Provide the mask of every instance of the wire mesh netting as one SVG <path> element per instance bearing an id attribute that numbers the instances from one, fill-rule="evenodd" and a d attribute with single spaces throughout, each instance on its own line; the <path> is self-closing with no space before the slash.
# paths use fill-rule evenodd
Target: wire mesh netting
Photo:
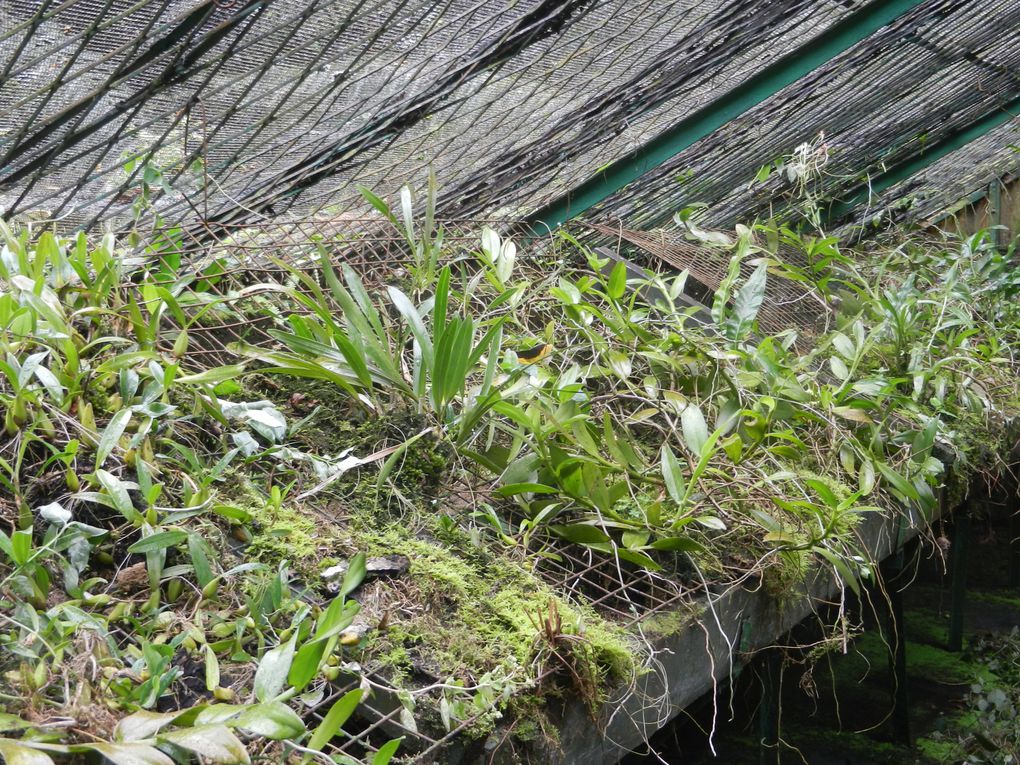
<path id="1" fill-rule="evenodd" d="M 430 165 L 442 183 L 441 210 L 451 216 L 519 216 L 541 208 L 693 111 L 706 106 L 786 54 L 808 48 L 820 33 L 868 5 L 858 0 L 793 0 L 783 3 L 532 0 L 513 3 L 403 0 L 362 3 L 337 0 L 0 0 L 0 204 L 7 215 L 34 211 L 74 226 L 131 220 L 144 181 L 158 197 L 157 208 L 166 220 L 239 223 L 327 209 L 365 214 L 356 184 L 389 194 L 404 183 L 420 186 Z M 753 193 L 746 186 L 760 165 L 824 130 L 832 152 L 830 191 L 860 183 L 862 173 L 915 153 L 1004 104 L 1019 92 L 1020 8 L 1011 0 L 926 0 L 862 42 L 761 104 L 605 201 L 592 218 L 622 220 L 637 230 L 660 225 L 675 210 L 693 201 L 708 203 L 712 222 L 724 224 L 762 209 L 775 191 L 767 185 Z M 991 140 L 978 159 L 1002 160 L 1004 145 Z"/>
<path id="2" fill-rule="evenodd" d="M 266 349 L 283 347 L 269 330 L 278 329 L 280 320 L 251 311 L 275 285 L 285 285 L 314 298 L 307 284 L 296 278 L 294 267 L 322 288 L 322 299 L 331 300 L 322 269 L 325 263 L 353 268 L 370 291 L 400 276 L 407 265 L 406 241 L 379 230 L 377 219 L 313 219 L 238 228 L 215 243 L 182 244 L 178 250 L 195 258 L 188 267 L 204 269 L 207 300 L 181 306 L 188 319 L 189 347 L 183 363 L 196 370 L 237 360 L 231 346 L 241 343 Z M 371 697 L 359 704 L 355 716 L 324 750 L 329 754 L 369 760 L 390 739 L 402 736 L 401 752 L 408 762 L 446 762 L 451 746 L 483 746 L 485 740 L 466 742 L 459 735 L 490 711 L 486 708 L 475 710 L 466 719 L 454 720 L 448 729 L 414 721 L 404 704 L 411 697 L 424 707 L 423 696 L 440 696 L 447 678 L 428 675 L 425 663 L 403 689 L 404 701 L 383 664 L 369 653 L 357 656 L 357 671 L 343 671 L 333 683 L 322 682 L 296 706 L 313 729 L 344 694 L 366 683 L 372 690 Z M 703 592 L 701 582 L 640 568 L 611 554 L 573 545 L 561 539 L 544 540 L 544 555 L 529 557 L 529 564 L 564 602 L 582 604 L 624 627 L 633 627 L 658 614 L 683 607 Z M 372 616 L 422 607 L 414 599 L 414 588 L 398 580 L 392 583 L 376 580 L 353 595 Z M 443 491 L 450 506 L 475 507 L 482 501 L 492 501 L 492 478 L 465 468 L 464 474 Z M 478 221 L 441 221 L 450 258 L 476 250 Z M 172 354 L 178 328 L 169 325 L 159 339 L 159 348 Z M 539 684 L 562 669 L 553 661 L 538 671 Z M 322 523 L 338 523 L 338 516 L 320 507 L 316 512 Z M 720 574 L 716 583 L 744 575 L 739 566 Z M 316 587 L 311 587 L 302 594 L 317 603 Z M 144 303 L 139 286 L 127 282 L 124 289 L 139 290 L 138 301 Z M 291 268 L 284 268 L 278 261 L 285 256 Z M 208 310 L 212 304 L 229 311 Z M 494 534 L 483 526 L 479 533 Z"/>

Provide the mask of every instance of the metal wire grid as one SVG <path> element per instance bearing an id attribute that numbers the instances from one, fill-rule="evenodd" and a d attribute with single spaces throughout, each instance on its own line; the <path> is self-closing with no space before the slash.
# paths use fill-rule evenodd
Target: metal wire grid
<path id="1" fill-rule="evenodd" d="M 453 736 L 435 739 L 418 730 L 407 727 L 401 720 L 401 705 L 396 700 L 385 709 L 378 699 L 373 696 L 364 697 L 358 706 L 356 715 L 344 727 L 344 731 L 325 746 L 322 751 L 330 756 L 345 755 L 359 761 L 371 759 L 385 742 L 393 738 L 403 737 L 401 754 L 418 753 L 418 760 L 424 752 L 435 751 L 451 740 Z M 347 682 L 327 685 L 321 700 L 307 708 L 304 715 L 307 725 L 312 729 L 320 723 L 336 701 L 345 694 L 359 687 L 360 679 L 354 679 Z"/>
<path id="2" fill-rule="evenodd" d="M 225 269 L 212 289 L 221 298 L 231 301 L 239 288 L 261 282 L 285 282 L 292 276 L 288 270 L 272 262 L 272 256 L 303 265 L 312 276 L 320 269 L 319 252 L 320 246 L 335 265 L 343 264 L 353 267 L 371 290 L 392 279 L 407 264 L 406 243 L 402 238 L 385 232 L 378 220 L 325 219 L 240 229 L 227 241 L 212 245 L 200 242 L 180 249 L 194 261 L 224 263 Z M 535 569 L 560 592 L 629 624 L 678 602 L 682 589 L 671 580 L 589 551 L 580 556 L 571 545 L 553 543 L 549 549 L 552 555 L 539 560 Z M 226 345 L 239 341 L 268 348 L 278 344 L 268 332 L 273 320 L 253 318 L 189 326 L 189 356 L 197 354 L 201 367 L 232 360 Z M 477 249 L 477 235 L 464 233 L 468 228 L 461 223 L 446 221 L 444 242 L 452 251 Z M 470 487 L 461 489 L 465 502 L 476 498 Z M 168 350 L 173 345 L 174 337 L 163 338 Z M 493 227 L 506 227 L 499 221 L 489 221 Z"/>
<path id="3" fill-rule="evenodd" d="M 214 291 L 228 301 L 238 288 L 257 282 L 286 281 L 291 272 L 272 262 L 270 255 L 306 265 L 310 275 L 319 270 L 318 247 L 322 245 L 336 264 L 344 263 L 356 269 L 370 289 L 392 279 L 395 272 L 406 263 L 406 244 L 401 237 L 387 233 L 378 220 L 321 219 L 238 229 L 228 239 L 212 245 L 205 243 L 180 244 L 181 252 L 192 261 L 210 263 L 217 260 L 228 265 Z M 689 602 L 700 590 L 700 585 L 642 569 L 594 550 L 581 550 L 563 541 L 548 540 L 542 556 L 529 559 L 538 575 L 565 599 L 589 607 L 629 628 L 653 616 Z M 327 754 L 369 759 L 389 739 L 402 736 L 401 756 L 416 762 L 435 762 L 484 712 L 456 724 L 450 732 L 437 736 L 406 726 L 401 717 L 401 705 L 393 691 L 387 691 L 387 680 L 368 662 L 364 669 L 377 692 L 359 705 L 355 717 L 324 750 Z M 189 328 L 189 356 L 197 355 L 197 365 L 204 366 L 232 361 L 227 344 L 239 340 L 260 345 L 275 344 L 267 323 L 232 321 Z M 327 685 L 323 697 L 303 711 L 309 726 L 314 728 L 342 695 L 358 686 L 358 680 L 347 680 Z M 478 238 L 459 222 L 445 221 L 446 241 L 451 248 L 474 249 Z M 479 485 L 488 483 L 483 476 L 475 476 L 477 483 L 455 485 L 449 492 L 466 504 L 477 500 Z M 540 673 L 540 684 L 561 669 L 553 663 Z M 168 352 L 174 338 L 166 338 Z M 503 225 L 498 221 L 489 222 L 495 227 Z"/>
<path id="4" fill-rule="evenodd" d="M 722 227 L 769 212 L 788 185 L 778 178 L 753 190 L 748 186 L 759 167 L 823 133 L 831 154 L 821 192 L 835 197 L 862 184 L 867 175 L 912 155 L 998 108 L 1020 91 L 1020 6 L 1011 0 L 935 0 L 921 5 L 869 38 L 660 166 L 591 211 L 586 219 L 610 224 L 622 219 L 629 228 L 650 229 L 662 224 L 674 211 L 697 201 L 709 204 L 705 220 Z M 952 201 L 949 183 L 940 204 Z"/>
<path id="5" fill-rule="evenodd" d="M 515 215 L 538 206 L 581 181 L 596 168 L 644 142 L 672 123 L 678 112 L 698 107 L 783 53 L 811 25 L 822 29 L 850 10 L 852 3 L 836 8 L 815 2 L 796 2 L 750 7 L 745 3 L 597 3 L 558 37 L 530 47 L 459 99 L 433 123 L 417 125 L 394 143 L 393 153 L 405 145 L 407 156 L 423 156 L 438 164 L 444 189 L 442 204 L 444 214 L 456 217 L 475 215 Z M 385 187 L 393 176 L 386 153 L 360 170 L 359 175 Z M 425 164 L 409 160 L 395 177 L 421 177 Z M 475 131 L 463 129 L 474 123 L 487 132 L 490 145 L 480 153 Z M 761 38 L 760 27 L 771 23 L 782 44 Z"/>
<path id="6" fill-rule="evenodd" d="M 450 208 L 527 207 L 585 178 L 593 166 L 618 155 L 669 125 L 677 108 L 702 103 L 807 36 L 843 16 L 855 3 L 792 2 L 753 9 L 745 3 L 522 2 L 516 4 L 387 0 L 369 5 L 336 0 L 201 2 L 102 0 L 3 0 L 4 30 L 0 37 L 0 103 L 3 107 L 1 148 L 6 155 L 3 200 L 9 212 L 40 206 L 77 224 L 127 210 L 143 169 L 123 179 L 121 156 L 153 151 L 169 177 L 187 198 L 166 199 L 168 217 L 215 216 L 245 208 L 272 215 L 272 201 L 284 208 L 311 179 L 323 181 L 303 207 L 352 202 L 353 178 L 387 189 L 421 179 L 423 166 L 432 162 L 451 189 Z M 184 168 L 203 155 L 209 177 L 194 178 Z M 780 44 L 759 34 L 764 22 L 784 41 Z M 492 161 L 499 167 L 496 180 L 486 178 Z"/>
<path id="7" fill-rule="evenodd" d="M 243 314 L 239 319 L 234 313 L 220 321 L 213 312 L 188 327 L 189 339 L 188 352 L 184 362 L 200 367 L 231 363 L 234 358 L 228 346 L 234 342 L 273 348 L 278 343 L 269 333 L 276 323 L 272 316 L 262 312 L 244 313 L 245 302 L 262 294 L 251 289 L 256 284 L 285 284 L 314 298 L 306 286 L 294 281 L 292 272 L 281 263 L 297 266 L 312 273 L 320 271 L 323 253 L 337 270 L 342 265 L 352 267 L 368 285 L 379 285 L 400 277 L 408 262 L 407 241 L 380 218 L 355 218 L 337 216 L 312 218 L 254 226 L 230 226 L 231 233 L 217 240 L 196 236 L 196 232 L 175 227 L 154 229 L 148 241 L 168 244 L 168 251 L 180 259 L 189 272 L 216 267 L 204 281 L 206 290 L 222 303 Z M 450 253 L 477 249 L 482 222 L 473 222 L 470 228 L 457 221 L 436 221 L 444 229 L 444 248 Z M 174 341 L 175 329 L 161 338 L 161 348 L 169 352 Z M 493 228 L 506 229 L 506 222 L 488 221 Z"/>
<path id="8" fill-rule="evenodd" d="M 647 571 L 623 572 L 612 556 L 592 551 L 583 557 L 574 554 L 566 544 L 556 545 L 559 561 L 544 557 L 538 566 L 538 573 L 558 592 L 570 600 L 583 603 L 618 621 L 627 629 L 655 615 L 691 602 L 700 590 L 700 586 L 682 590 L 676 583 Z M 374 695 L 359 703 L 355 717 L 323 751 L 330 755 L 345 755 L 360 759 L 371 758 L 385 742 L 396 737 L 403 737 L 400 756 L 414 763 L 437 762 L 442 752 L 459 740 L 460 736 L 487 713 L 482 711 L 463 720 L 441 735 L 434 737 L 416 727 L 408 727 L 403 720 L 401 703 L 393 691 L 385 690 L 387 681 L 368 666 L 368 675 L 376 687 Z M 332 706 L 342 695 L 358 687 L 360 680 L 329 684 L 323 697 L 303 712 L 310 729 L 319 724 Z M 562 668 L 551 663 L 538 674 L 537 682 L 540 686 L 559 672 Z"/>
<path id="9" fill-rule="evenodd" d="M 598 224 L 588 224 L 583 227 L 605 241 L 630 243 L 660 262 L 679 270 L 687 270 L 693 278 L 712 292 L 718 290 L 727 272 L 729 261 L 728 252 L 722 253 L 715 249 L 685 241 L 680 234 L 657 231 L 644 232 Z M 820 318 L 828 314 L 829 308 L 815 294 L 790 280 L 773 278 L 767 282 L 765 298 L 759 313 L 759 323 L 768 333 L 775 334 L 787 329 L 796 328 L 803 334 L 811 336 L 818 330 Z M 803 266 L 803 258 L 792 251 L 782 250 L 779 256 L 792 266 Z M 741 270 L 744 279 L 750 274 L 752 266 L 742 265 Z"/>

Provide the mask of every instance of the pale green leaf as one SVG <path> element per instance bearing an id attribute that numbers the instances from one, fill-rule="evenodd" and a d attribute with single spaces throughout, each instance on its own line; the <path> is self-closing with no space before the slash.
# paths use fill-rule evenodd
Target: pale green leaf
<path id="1" fill-rule="evenodd" d="M 7 765 L 54 765 L 52 758 L 45 753 L 29 747 L 19 742 L 7 739 L 0 739 L 0 754 Z"/>
<path id="2" fill-rule="evenodd" d="M 213 691 L 218 687 L 220 682 L 220 669 L 218 660 L 215 653 L 209 645 L 205 643 L 204 650 L 205 655 L 204 657 L 205 681 L 207 691 Z"/>
<path id="3" fill-rule="evenodd" d="M 231 723 L 232 727 L 240 728 L 250 734 L 276 740 L 295 738 L 305 732 L 305 724 L 298 715 L 288 706 L 280 702 L 270 702 L 252 706 L 244 711 Z"/>
<path id="4" fill-rule="evenodd" d="M 661 457 L 661 468 L 664 481 L 668 492 L 673 501 L 677 503 L 681 502 L 685 492 L 685 484 L 682 471 L 678 461 L 676 457 L 668 445 L 663 445 Z"/>
<path id="5" fill-rule="evenodd" d="M 173 760 L 160 750 L 148 744 L 140 743 L 102 743 L 89 744 L 88 748 L 100 754 L 107 760 L 115 765 L 174 765 Z"/>
<path id="6" fill-rule="evenodd" d="M 163 713 L 141 710 L 121 719 L 114 730 L 114 738 L 118 741 L 137 741 L 150 738 L 163 728 L 181 716 L 182 712 L 173 712 Z"/>
<path id="7" fill-rule="evenodd" d="M 681 425 L 685 441 L 688 447 L 694 455 L 700 455 L 705 444 L 709 438 L 709 431 L 703 414 L 700 408 L 692 402 L 688 404 L 681 414 Z"/>
<path id="8" fill-rule="evenodd" d="M 208 725 L 174 730 L 160 735 L 157 740 L 180 747 L 200 756 L 204 762 L 222 765 L 246 765 L 251 762 L 248 753 L 241 741 L 226 727 L 221 725 Z"/>
<path id="9" fill-rule="evenodd" d="M 283 691 L 294 658 L 297 636 L 295 633 L 289 641 L 265 653 L 260 661 L 254 677 L 254 689 L 257 700 L 264 702 L 270 701 L 279 695 Z"/>

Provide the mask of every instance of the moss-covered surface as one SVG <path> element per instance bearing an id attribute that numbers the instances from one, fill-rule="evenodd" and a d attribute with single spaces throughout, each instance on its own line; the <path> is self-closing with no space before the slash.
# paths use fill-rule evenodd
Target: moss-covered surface
<path id="1" fill-rule="evenodd" d="M 546 748 L 555 743 L 555 726 L 545 716 L 543 697 L 573 689 L 594 706 L 608 692 L 641 671 L 642 657 L 633 636 L 586 605 L 568 602 L 534 572 L 534 561 L 510 547 L 489 544 L 448 515 L 467 510 L 453 506 L 444 486 L 450 456 L 448 446 L 427 435 L 402 452 L 390 484 L 378 485 L 378 466 L 350 470 L 313 497 L 298 499 L 307 485 L 282 493 L 277 501 L 251 479 L 236 474 L 221 484 L 215 499 L 251 514 L 251 534 L 244 557 L 274 568 L 285 562 L 303 581 L 324 595 L 321 572 L 361 551 L 369 557 L 403 555 L 410 563 L 405 575 L 372 581 L 352 596 L 361 602 L 366 634 L 355 650 L 358 662 L 399 691 L 444 685 L 455 724 L 479 711 L 472 703 L 479 690 L 502 698 L 493 712 L 479 716 L 467 730 L 468 737 L 484 736 L 503 711 L 514 717 L 510 729 L 515 738 Z M 305 418 L 293 439 L 313 453 L 366 455 L 402 442 L 425 429 L 421 417 L 400 412 L 370 417 L 334 394 L 331 386 L 290 377 L 284 382 L 254 374 L 241 383 L 247 399 L 267 398 L 292 419 Z M 434 726 L 433 733 L 442 733 L 438 694 L 419 695 L 415 715 L 418 726 Z M 661 623 L 661 631 L 680 629 L 681 623 Z"/>

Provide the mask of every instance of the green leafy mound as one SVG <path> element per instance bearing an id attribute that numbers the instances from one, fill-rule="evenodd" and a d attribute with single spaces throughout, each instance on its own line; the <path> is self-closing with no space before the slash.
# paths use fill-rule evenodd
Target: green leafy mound
<path id="1" fill-rule="evenodd" d="M 408 275 L 395 284 L 368 284 L 323 242 L 316 262 L 284 263 L 254 279 L 241 264 L 222 261 L 191 271 L 170 268 L 173 252 L 159 252 L 158 266 L 127 272 L 113 240 L 16 235 L 5 227 L 0 273 L 0 391 L 6 439 L 0 445 L 0 508 L 9 532 L 0 536 L 5 758 L 115 751 L 160 763 L 218 751 L 223 762 L 245 762 L 262 736 L 291 753 L 326 748 L 355 712 L 365 687 L 403 707 L 403 724 L 439 736 L 457 727 L 482 737 L 504 712 L 527 715 L 514 728 L 524 738 L 550 738 L 540 700 L 576 695 L 594 709 L 613 688 L 643 671 L 643 643 L 578 591 L 562 593 L 545 573 L 568 558 L 611 561 L 623 586 L 638 576 L 665 577 L 687 589 L 759 575 L 776 593 L 788 592 L 820 566 L 854 590 L 875 568 L 853 531 L 865 512 L 899 512 L 905 503 L 932 512 L 952 453 L 951 491 L 963 491 L 972 472 L 997 470 L 998 445 L 1020 403 L 1016 361 L 1020 276 L 982 234 L 963 241 L 902 240 L 849 254 L 835 240 L 765 223 L 711 241 L 729 267 L 706 314 L 688 306 L 688 273 L 638 276 L 595 255 L 565 233 L 537 262 L 525 263 L 514 243 L 485 228 L 478 248 L 451 249 L 429 218 L 422 227 L 398 224 L 407 241 Z M 768 288 L 778 282 L 818 307 L 819 322 L 770 334 L 761 318 Z M 334 681 L 360 683 L 311 731 L 295 712 Z M 59 716 L 90 720 L 90 739 L 45 723 Z M 685 627 L 688 620 L 660 614 L 648 626 L 658 634 Z M 407 560 L 401 573 L 372 577 L 373 560 Z"/>

